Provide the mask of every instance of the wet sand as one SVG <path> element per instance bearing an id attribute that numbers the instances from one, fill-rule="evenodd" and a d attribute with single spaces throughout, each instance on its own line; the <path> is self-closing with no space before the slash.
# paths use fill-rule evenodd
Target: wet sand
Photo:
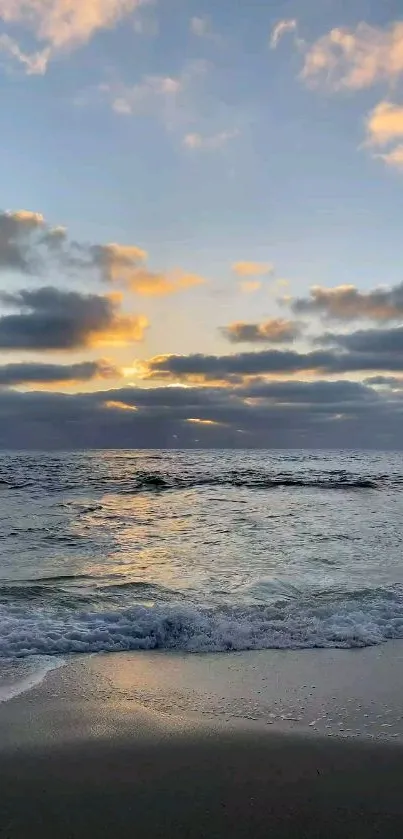
<path id="1" fill-rule="evenodd" d="M 397 710 L 399 699 L 398 649 L 386 646 L 373 651 L 324 655 L 264 654 L 209 657 L 119 655 L 84 658 L 50 674 L 42 685 L 0 706 L 0 836 L 9 839 L 55 839 L 153 837 L 232 837 L 396 837 L 403 834 L 403 745 L 399 737 L 392 741 L 382 736 L 382 720 L 389 706 Z M 346 703 L 356 674 L 355 712 L 360 690 L 363 696 L 373 680 L 372 700 L 381 708 L 376 737 L 327 736 L 293 720 L 264 721 L 257 708 L 255 720 L 240 715 L 230 716 L 228 702 L 243 691 L 244 701 L 251 696 L 255 708 L 261 679 L 269 679 L 260 710 L 274 707 L 280 697 L 284 704 L 296 702 L 292 688 L 302 687 L 301 674 L 312 676 L 316 667 L 316 683 L 308 686 L 315 708 L 326 700 Z M 330 671 L 343 689 L 337 698 L 332 684 L 327 686 Z M 390 667 L 390 687 L 379 677 Z M 214 691 L 225 711 L 213 709 Z M 209 695 L 210 707 L 194 701 Z M 192 689 L 193 705 L 185 707 Z M 364 669 L 368 678 L 362 687 Z"/>

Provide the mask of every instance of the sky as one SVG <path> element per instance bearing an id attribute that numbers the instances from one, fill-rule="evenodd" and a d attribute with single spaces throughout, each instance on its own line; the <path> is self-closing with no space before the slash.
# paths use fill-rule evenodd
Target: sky
<path id="1" fill-rule="evenodd" d="M 401 221 L 403 186 L 403 19 L 399 0 L 214 0 L 0 0 L 0 89 L 2 112 L 0 151 L 0 449 L 275 447 L 402 449 L 403 442 L 403 278 L 401 274 Z"/>

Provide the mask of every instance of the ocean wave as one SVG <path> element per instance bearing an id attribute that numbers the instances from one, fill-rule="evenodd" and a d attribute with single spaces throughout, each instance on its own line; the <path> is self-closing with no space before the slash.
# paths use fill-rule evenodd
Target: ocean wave
<path id="1" fill-rule="evenodd" d="M 8 475 L 0 480 L 3 491 L 23 490 L 44 491 L 50 494 L 80 490 L 87 487 L 96 492 L 111 492 L 123 495 L 150 492 L 158 493 L 166 491 L 183 490 L 195 488 L 226 488 L 268 490 L 287 488 L 308 488 L 322 490 L 330 490 L 379 489 L 385 486 L 400 486 L 403 482 L 403 476 L 388 476 L 384 474 L 361 474 L 338 471 L 299 469 L 293 472 L 261 469 L 238 469 L 219 472 L 194 469 L 168 469 L 159 471 L 130 469 L 119 475 L 93 474 L 79 472 L 75 473 L 73 469 L 58 473 L 44 473 L 39 468 L 37 479 L 24 480 L 21 475 Z M 102 506 L 92 503 L 84 503 L 76 499 L 62 502 L 62 506 L 74 509 L 77 515 L 85 515 L 102 511 Z"/>
<path id="2" fill-rule="evenodd" d="M 0 581 L 0 613 L 2 601 L 8 604 L 26 601 L 36 601 L 36 607 L 41 609 L 44 604 L 55 608 L 68 605 L 76 610 L 84 608 L 90 604 L 95 608 L 101 608 L 107 604 L 123 603 L 123 597 L 130 598 L 130 604 L 136 599 L 143 603 L 145 598 L 154 600 L 158 599 L 165 602 L 174 598 L 179 601 L 184 597 L 181 592 L 167 589 L 160 585 L 140 580 L 125 580 L 121 574 L 98 575 L 73 574 L 41 577 L 16 581 Z"/>
<path id="3" fill-rule="evenodd" d="M 310 477 L 305 477 L 285 474 L 269 475 L 256 472 L 233 472 L 228 474 L 212 475 L 167 475 L 148 473 L 136 473 L 131 487 L 123 489 L 124 494 L 149 491 L 156 492 L 196 488 L 201 487 L 226 487 L 260 489 L 292 488 L 337 489 L 378 489 L 380 484 L 374 478 L 360 477 L 355 475 L 327 473 Z"/>
<path id="4" fill-rule="evenodd" d="M 386 589 L 349 594 L 321 594 L 300 599 L 285 598 L 269 606 L 225 607 L 205 608 L 181 604 L 134 605 L 129 608 L 96 612 L 44 607 L 28 611 L 17 603 L 0 605 L 0 657 L 24 657 L 36 655 L 64 656 L 70 654 L 146 650 L 177 650 L 191 653 L 226 652 L 245 650 L 317 648 L 353 648 L 375 645 L 391 639 L 403 638 L 403 594 L 397 586 Z"/>

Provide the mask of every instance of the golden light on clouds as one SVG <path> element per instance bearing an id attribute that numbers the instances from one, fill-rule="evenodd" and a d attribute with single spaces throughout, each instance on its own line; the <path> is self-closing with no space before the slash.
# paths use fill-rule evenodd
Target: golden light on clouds
<path id="1" fill-rule="evenodd" d="M 261 281 L 257 280 L 246 280 L 239 283 L 239 287 L 242 292 L 246 294 L 252 294 L 262 289 L 262 285 Z"/>
<path id="2" fill-rule="evenodd" d="M 137 412 L 138 409 L 134 406 L 129 405 L 121 401 L 115 400 L 109 400 L 103 403 L 106 408 L 113 410 L 124 411 Z"/>
<path id="3" fill-rule="evenodd" d="M 312 85 L 323 85 L 336 90 L 346 89 L 357 90 L 369 87 L 380 81 L 395 81 L 403 72 L 403 22 L 397 21 L 385 28 L 378 27 L 362 22 L 353 28 L 345 27 L 335 28 L 312 44 L 306 51 L 302 78 Z"/>
<path id="4" fill-rule="evenodd" d="M 116 315 L 111 321 L 107 328 L 94 332 L 89 334 L 86 346 L 94 348 L 107 346 L 110 347 L 122 347 L 127 346 L 134 342 L 139 342 L 143 340 L 145 332 L 149 325 L 148 319 L 143 315 L 128 315 L 124 316 Z"/>
<path id="5" fill-rule="evenodd" d="M 381 158 L 386 164 L 399 170 L 403 171 L 403 144 L 400 144 L 389 152 L 377 155 L 377 157 Z"/>
<path id="6" fill-rule="evenodd" d="M 28 227 L 34 228 L 43 226 L 45 223 L 44 216 L 39 213 L 26 210 L 22 210 L 14 211 L 7 211 L 5 215 L 19 223 Z"/>
<path id="7" fill-rule="evenodd" d="M 262 322 L 250 323 L 242 321 L 237 321 L 230 323 L 222 329 L 222 333 L 233 343 L 270 343 L 277 344 L 291 342 L 301 335 L 301 326 L 298 322 L 280 318 L 272 318 Z"/>
<path id="8" fill-rule="evenodd" d="M 399 138 L 403 138 L 403 107 L 399 106 L 387 101 L 382 101 L 370 112 L 366 123 L 368 143 L 372 145 L 383 146 Z"/>
<path id="9" fill-rule="evenodd" d="M 205 279 L 199 275 L 185 272 L 179 269 L 166 274 L 149 271 L 145 269 L 137 269 L 132 274 L 128 282 L 129 289 L 143 296 L 162 296 L 171 295 L 206 283 Z"/>
<path id="10" fill-rule="evenodd" d="M 221 422 L 210 420 L 194 418 L 187 418 L 186 422 L 202 426 L 225 426 L 226 424 Z"/>
<path id="11" fill-rule="evenodd" d="M 272 274 L 274 270 L 274 266 L 269 263 L 264 263 L 252 261 L 240 261 L 233 264 L 232 269 L 235 274 L 239 277 L 254 277 Z"/>
<path id="12" fill-rule="evenodd" d="M 49 60 L 57 53 L 69 51 L 89 41 L 98 30 L 113 26 L 126 15 L 131 13 L 142 4 L 143 0 L 0 0 L 0 18 L 4 23 L 13 25 L 13 36 L 15 24 L 31 31 L 37 40 L 39 48 L 32 53 L 24 53 L 17 40 L 9 35 L 1 36 L 0 48 L 23 65 L 29 74 L 42 74 L 46 71 Z"/>
<path id="13" fill-rule="evenodd" d="M 187 272 L 179 268 L 168 272 L 158 272 L 150 270 L 145 264 L 148 256 L 147 252 L 139 247 L 115 244 L 92 246 L 93 263 L 100 269 L 105 281 L 109 283 L 121 284 L 131 291 L 143 296 L 164 296 L 174 294 L 196 286 L 204 284 L 206 280 L 198 274 Z"/>

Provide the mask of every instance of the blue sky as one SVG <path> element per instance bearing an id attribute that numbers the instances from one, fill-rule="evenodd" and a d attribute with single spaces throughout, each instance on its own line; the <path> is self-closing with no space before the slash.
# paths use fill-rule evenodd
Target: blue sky
<path id="1" fill-rule="evenodd" d="M 397 0 L 320 0 L 257 2 L 197 0 L 67 0 L 0 0 L 0 34 L 2 123 L 0 165 L 3 219 L 14 218 L 17 241 L 30 249 L 30 271 L 2 261 L 1 289 L 15 295 L 22 289 L 49 286 L 79 294 L 122 295 L 116 306 L 123 316 L 148 319 L 141 336 L 102 347 L 102 356 L 120 371 L 111 381 L 116 388 L 123 380 L 142 385 L 136 362 L 162 355 L 223 355 L 261 350 L 261 341 L 229 341 L 224 328 L 236 323 L 259 324 L 290 317 L 294 299 L 309 299 L 312 285 L 330 289 L 348 285 L 365 295 L 382 286 L 394 290 L 401 282 L 401 209 L 403 178 L 403 28 Z M 132 266 L 134 279 L 117 263 L 91 262 L 91 270 L 71 269 L 59 254 L 38 269 L 33 252 L 38 243 L 28 238 L 61 225 L 65 230 L 64 246 L 70 253 L 76 242 L 91 260 L 94 247 L 127 246 L 143 249 L 148 255 Z M 79 363 L 98 359 L 100 342 L 86 339 L 68 347 L 34 347 L 23 342 L 4 347 L 4 363 Z M 307 351 L 313 332 L 323 329 L 323 311 L 312 307 L 310 324 L 292 340 L 298 351 Z M 171 283 L 156 291 L 154 274 L 139 293 L 137 272 L 145 267 Z M 380 325 L 380 317 L 357 312 L 354 326 Z M 83 390 L 83 383 L 68 378 L 60 384 L 63 392 Z M 42 221 L 28 230 L 22 210 L 42 215 Z M 0 300 L 0 319 L 10 311 L 10 300 Z M 352 320 L 340 317 L 341 329 L 351 329 Z M 96 378 L 85 383 L 89 392 L 100 386 Z M 111 259 L 111 251 L 102 251 L 102 259 Z M 32 390 L 28 381 L 17 387 Z"/>

